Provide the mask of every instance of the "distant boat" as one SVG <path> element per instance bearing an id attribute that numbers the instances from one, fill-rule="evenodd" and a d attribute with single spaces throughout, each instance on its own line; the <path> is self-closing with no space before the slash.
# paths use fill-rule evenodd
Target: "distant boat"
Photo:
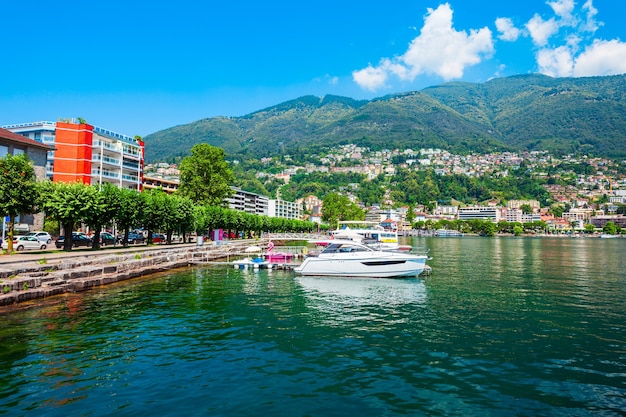
<path id="1" fill-rule="evenodd" d="M 619 236 L 610 234 L 604 233 L 600 235 L 600 238 L 616 238 Z"/>
<path id="2" fill-rule="evenodd" d="M 235 269 L 271 269 L 272 265 L 270 262 L 266 261 L 259 257 L 253 258 L 248 257 L 235 261 L 232 263 Z"/>
<path id="3" fill-rule="evenodd" d="M 356 241 L 373 247 L 388 250 L 407 250 L 406 247 L 400 248 L 398 242 L 398 235 L 396 230 L 386 230 L 378 222 L 364 221 L 340 221 L 336 230 L 331 231 L 331 237 L 334 239 L 344 239 Z"/>
<path id="4" fill-rule="evenodd" d="M 460 237 L 464 235 L 460 232 L 456 230 L 440 229 L 439 228 L 436 232 L 436 236 L 443 237 Z"/>

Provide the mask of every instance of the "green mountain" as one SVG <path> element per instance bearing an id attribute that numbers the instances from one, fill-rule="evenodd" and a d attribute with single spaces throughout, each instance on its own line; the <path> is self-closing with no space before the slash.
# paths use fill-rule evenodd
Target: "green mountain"
<path id="1" fill-rule="evenodd" d="M 481 84 L 454 82 L 427 88 L 420 91 L 389 95 L 371 100 L 359 100 L 331 95 L 322 97 L 305 96 L 240 117 L 214 117 L 166 129 L 146 136 L 146 162 L 161 161 L 188 154 L 194 144 L 204 142 L 224 148 L 227 154 L 260 158 L 281 153 L 308 153 L 339 144 L 353 143 L 373 149 L 438 147 L 455 152 L 485 152 L 501 150 L 548 150 L 557 154 L 578 152 L 609 157 L 626 157 L 626 76 L 575 78 L 553 78 L 541 75 L 525 75 L 491 80 Z"/>

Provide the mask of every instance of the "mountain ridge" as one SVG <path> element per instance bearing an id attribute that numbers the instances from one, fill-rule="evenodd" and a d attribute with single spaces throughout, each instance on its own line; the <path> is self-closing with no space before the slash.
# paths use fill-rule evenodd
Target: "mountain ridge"
<path id="1" fill-rule="evenodd" d="M 147 162 L 162 161 L 187 155 L 194 144 L 204 142 L 223 148 L 228 155 L 257 158 L 284 153 L 309 152 L 338 144 L 352 143 L 372 149 L 437 147 L 457 152 L 488 152 L 506 150 L 547 150 L 557 153 L 583 152 L 608 157 L 626 157 L 626 75 L 577 78 L 555 78 L 536 74 L 493 79 L 483 83 L 451 82 L 418 90 L 391 94 L 369 100 L 360 100 L 334 95 L 298 97 L 239 117 L 212 117 L 162 130 L 145 137 Z"/>

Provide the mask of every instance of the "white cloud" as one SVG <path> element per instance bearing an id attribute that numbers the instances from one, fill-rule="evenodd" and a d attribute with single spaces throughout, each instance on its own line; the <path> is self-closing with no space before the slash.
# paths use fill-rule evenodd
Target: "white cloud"
<path id="1" fill-rule="evenodd" d="M 578 9 L 575 0 L 555 0 L 546 2 L 555 15 L 547 19 L 536 13 L 525 25 L 526 31 L 519 35 L 530 36 L 534 44 L 539 48 L 536 52 L 536 60 L 539 72 L 556 77 L 579 76 L 609 75 L 626 73 L 626 43 L 616 39 L 610 41 L 594 38 L 593 35 L 603 23 L 596 20 L 598 11 L 593 4 L 593 0 L 586 0 Z M 496 26 L 501 34 L 500 39 L 509 40 L 507 36 L 510 21 L 505 18 L 499 18 L 496 22 Z"/>
<path id="2" fill-rule="evenodd" d="M 553 49 L 544 48 L 537 53 L 537 63 L 541 73 L 555 77 L 570 76 L 574 63 L 570 49 L 564 46 Z"/>
<path id="3" fill-rule="evenodd" d="M 574 0 L 557 0 L 552 2 L 547 2 L 548 5 L 553 9 L 554 13 L 562 19 L 568 21 L 575 20 L 573 13 L 575 5 Z"/>
<path id="4" fill-rule="evenodd" d="M 375 68 L 370 65 L 366 68 L 361 70 L 353 71 L 352 75 L 354 80 L 357 84 L 363 88 L 371 91 L 375 91 L 381 88 L 385 87 L 388 78 L 387 71 L 383 68 Z"/>
<path id="5" fill-rule="evenodd" d="M 516 28 L 511 19 L 509 18 L 497 18 L 495 22 L 498 32 L 500 32 L 499 38 L 506 41 L 516 41 L 519 37 L 521 33 L 520 29 Z"/>
<path id="6" fill-rule="evenodd" d="M 589 46 L 577 57 L 575 65 L 573 69 L 573 76 L 613 75 L 626 73 L 626 43 L 618 40 L 612 40 L 608 41 L 600 40 L 596 40 L 593 44 Z"/>
<path id="7" fill-rule="evenodd" d="M 586 22 L 582 25 L 581 29 L 588 32 L 594 33 L 603 23 L 595 21 L 595 17 L 599 11 L 593 6 L 593 0 L 587 0 L 582 7 L 585 12 L 586 10 Z"/>
<path id="8" fill-rule="evenodd" d="M 559 26 L 555 19 L 551 18 L 545 21 L 539 14 L 536 14 L 527 22 L 526 27 L 535 45 L 540 46 L 545 46 L 548 42 L 549 38 L 558 33 Z"/>
<path id="9" fill-rule="evenodd" d="M 391 58 L 382 58 L 377 66 L 370 65 L 364 69 L 353 71 L 353 80 L 363 88 L 373 91 L 385 87 L 391 74 L 402 80 L 413 81 L 416 76 L 423 74 L 434 74 L 447 81 L 453 79 L 462 77 L 466 67 L 477 64 L 484 58 L 490 57 L 493 52 L 492 32 L 486 27 L 478 30 L 472 29 L 469 34 L 464 31 L 456 31 L 452 25 L 452 18 L 453 12 L 449 4 L 445 3 L 434 9 L 429 8 L 420 33 L 410 44 L 408 49 L 402 56 Z"/>
<path id="10" fill-rule="evenodd" d="M 576 77 L 587 76 L 610 75 L 622 74 L 626 73 L 626 43 L 616 40 L 607 41 L 597 40 L 583 51 L 577 57 L 573 54 L 571 49 L 567 46 L 562 46 L 552 49 L 546 48 L 537 52 L 537 62 L 541 73 L 557 77 L 575 76 Z"/>

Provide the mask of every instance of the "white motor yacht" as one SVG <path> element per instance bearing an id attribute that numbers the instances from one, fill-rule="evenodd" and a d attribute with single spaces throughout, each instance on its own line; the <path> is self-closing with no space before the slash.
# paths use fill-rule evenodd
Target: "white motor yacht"
<path id="1" fill-rule="evenodd" d="M 376 250 L 369 246 L 350 240 L 330 240 L 323 242 L 315 242 L 327 244 L 325 248 L 316 256 L 310 256 L 305 259 L 302 264 L 294 269 L 297 274 L 308 276 L 339 276 L 387 278 L 394 277 L 413 277 L 418 275 L 424 270 L 427 256 L 413 254 L 406 252 L 395 252 L 384 250 Z"/>

